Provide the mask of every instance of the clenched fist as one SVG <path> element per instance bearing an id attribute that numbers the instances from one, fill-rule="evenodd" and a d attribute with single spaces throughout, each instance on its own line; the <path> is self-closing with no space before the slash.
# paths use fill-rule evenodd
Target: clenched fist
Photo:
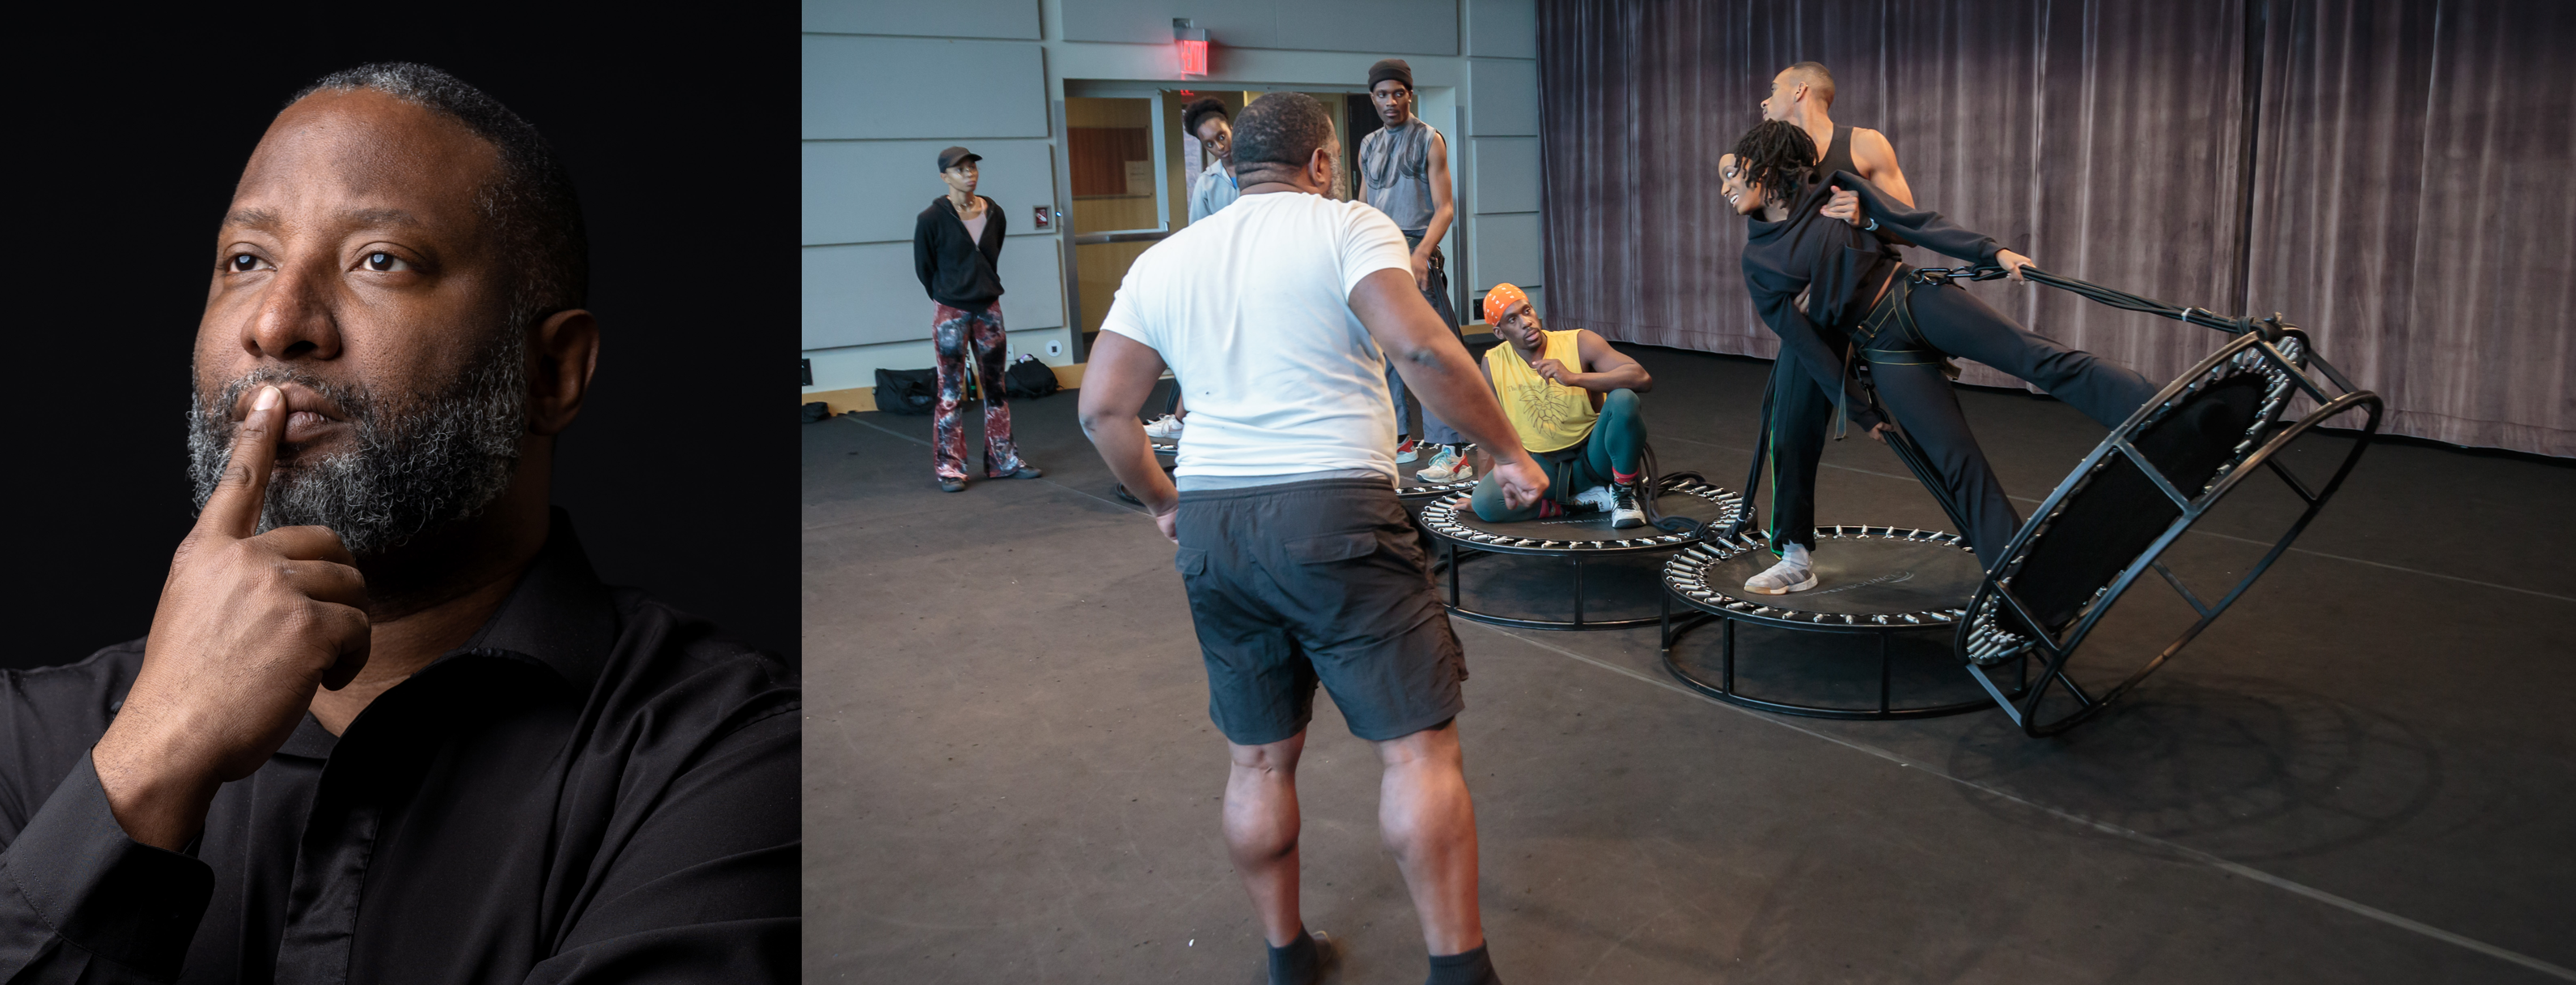
<path id="1" fill-rule="evenodd" d="M 255 533 L 287 413 L 278 389 L 262 386 L 235 436 L 224 475 L 174 557 L 146 644 L 144 663 L 118 716 L 91 754 L 112 811 L 131 839 L 175 851 L 194 838 L 217 787 L 252 774 L 285 742 L 311 704 L 317 688 L 339 688 L 355 677 L 366 661 L 370 639 L 365 582 L 338 536 L 327 528 L 306 526 Z"/>

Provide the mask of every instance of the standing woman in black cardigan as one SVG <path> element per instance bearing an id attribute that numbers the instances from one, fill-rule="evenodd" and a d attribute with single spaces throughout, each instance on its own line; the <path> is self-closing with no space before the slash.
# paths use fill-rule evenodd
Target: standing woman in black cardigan
<path id="1" fill-rule="evenodd" d="M 935 305 L 933 327 L 939 393 L 934 420 L 934 470 L 942 491 L 957 492 L 966 488 L 966 455 L 960 409 L 970 356 L 984 403 L 985 477 L 1034 479 L 1043 473 L 1022 461 L 1012 437 L 1010 413 L 1003 390 L 1007 340 L 999 300 L 1003 290 L 996 270 L 1007 223 L 997 202 L 976 194 L 980 156 L 954 145 L 939 153 L 940 177 L 949 190 L 918 215 L 914 240 L 916 273 Z"/>

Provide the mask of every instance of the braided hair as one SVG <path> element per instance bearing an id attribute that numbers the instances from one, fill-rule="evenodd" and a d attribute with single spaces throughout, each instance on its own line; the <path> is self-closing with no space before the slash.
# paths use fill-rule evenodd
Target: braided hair
<path id="1" fill-rule="evenodd" d="M 1802 128 L 1786 121 L 1764 120 L 1747 131 L 1730 151 L 1747 184 L 1759 186 L 1767 203 L 1777 203 L 1787 201 L 1797 189 L 1812 181 L 1819 156 L 1813 140 Z"/>

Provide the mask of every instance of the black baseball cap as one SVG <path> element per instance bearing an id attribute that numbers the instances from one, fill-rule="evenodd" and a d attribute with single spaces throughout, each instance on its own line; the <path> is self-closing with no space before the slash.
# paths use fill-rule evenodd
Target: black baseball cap
<path id="1" fill-rule="evenodd" d="M 961 146 L 950 146 L 939 152 L 939 170 L 946 171 L 966 162 L 981 160 L 981 156 L 973 153 Z"/>

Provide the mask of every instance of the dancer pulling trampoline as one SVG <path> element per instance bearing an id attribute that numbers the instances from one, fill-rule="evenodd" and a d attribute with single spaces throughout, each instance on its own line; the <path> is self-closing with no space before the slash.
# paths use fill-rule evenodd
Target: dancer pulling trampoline
<path id="1" fill-rule="evenodd" d="M 1737 212 L 1751 217 L 1742 267 L 1755 307 L 1782 343 L 1781 364 L 1765 414 L 1767 454 L 1755 473 L 1770 480 L 1768 543 L 1782 561 L 1745 582 L 1747 590 L 1774 595 L 1817 587 L 1812 563 L 1814 479 L 1823 437 L 1817 403 L 1830 404 L 1838 433 L 1845 419 L 1883 441 L 1893 428 L 1919 446 L 1935 492 L 1953 512 L 1982 564 L 1992 564 L 2021 522 L 1968 427 L 1945 371 L 1944 357 L 1969 358 L 2035 384 L 2108 427 L 2120 423 L 2157 390 L 2136 372 L 2031 333 L 1962 289 L 1913 280 L 1884 244 L 1916 245 L 2006 271 L 2017 283 L 2031 260 L 1930 210 L 1909 208 L 1852 173 L 1817 174 L 1817 151 L 1807 132 L 1785 121 L 1766 120 L 1750 129 L 1720 162 L 1724 193 Z M 1793 302 L 1804 291 L 1809 298 L 1804 312 Z M 1799 369 L 1814 385 L 1796 383 Z"/>

